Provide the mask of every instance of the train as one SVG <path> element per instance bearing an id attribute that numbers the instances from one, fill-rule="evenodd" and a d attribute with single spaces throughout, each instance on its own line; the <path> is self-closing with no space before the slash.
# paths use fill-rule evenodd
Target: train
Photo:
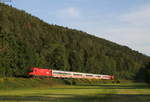
<path id="1" fill-rule="evenodd" d="M 114 76 L 112 75 L 104 75 L 98 74 L 86 73 L 76 72 L 66 71 L 56 70 L 50 69 L 46 69 L 35 67 L 31 68 L 32 71 L 28 73 L 29 76 L 38 77 L 44 77 L 59 78 L 78 78 L 93 79 L 98 79 L 113 80 L 114 78 Z"/>

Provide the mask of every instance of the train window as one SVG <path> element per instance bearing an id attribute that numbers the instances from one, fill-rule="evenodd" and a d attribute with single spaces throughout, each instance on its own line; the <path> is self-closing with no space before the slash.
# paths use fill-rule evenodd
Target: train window
<path id="1" fill-rule="evenodd" d="M 72 75 L 70 73 L 66 73 L 58 72 L 53 72 L 53 74 L 57 74 L 64 75 Z"/>
<path id="2" fill-rule="evenodd" d="M 72 74 L 78 76 L 82 76 L 82 74 Z"/>
<path id="3" fill-rule="evenodd" d="M 62 73 L 65 75 L 72 75 L 69 73 Z"/>
<path id="4" fill-rule="evenodd" d="M 97 77 L 101 78 L 101 76 L 94 76 Z"/>
<path id="5" fill-rule="evenodd" d="M 85 75 L 90 77 L 94 75 Z"/>
<path id="6" fill-rule="evenodd" d="M 53 74 L 61 74 L 58 72 L 53 72 Z"/>

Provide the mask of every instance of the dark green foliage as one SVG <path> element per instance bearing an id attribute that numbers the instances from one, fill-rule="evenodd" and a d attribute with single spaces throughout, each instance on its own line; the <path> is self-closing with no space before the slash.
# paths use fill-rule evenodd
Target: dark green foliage
<path id="1" fill-rule="evenodd" d="M 1 44 L 0 49 L 0 77 L 17 76 L 23 76 L 27 74 L 31 67 L 35 67 L 50 68 L 54 69 L 75 71 L 92 73 L 107 74 L 113 74 L 118 79 L 124 78 L 125 79 L 132 79 L 140 69 L 146 62 L 150 61 L 150 58 L 147 56 L 132 50 L 125 46 L 122 46 L 117 44 L 88 34 L 84 32 L 55 25 L 50 25 L 37 18 L 30 15 L 23 11 L 19 11 L 16 9 L 9 6 L 3 5 L 5 4 L 0 3 L 0 34 L 1 38 L 0 43 Z"/>
<path id="2" fill-rule="evenodd" d="M 150 84 L 150 61 L 145 67 L 146 71 L 145 72 L 145 81 Z"/>
<path id="3" fill-rule="evenodd" d="M 150 84 L 150 69 L 147 69 L 146 74 L 146 82 Z"/>
<path id="4" fill-rule="evenodd" d="M 138 73 L 137 73 L 135 78 L 139 80 L 136 81 L 141 81 L 146 82 L 150 84 L 150 62 L 147 63 L 140 69 Z"/>

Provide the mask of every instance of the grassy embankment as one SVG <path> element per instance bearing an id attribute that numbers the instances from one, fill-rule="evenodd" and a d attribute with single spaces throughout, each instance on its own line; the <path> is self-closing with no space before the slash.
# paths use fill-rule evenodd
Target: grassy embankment
<path id="1" fill-rule="evenodd" d="M 66 82 L 58 80 L 49 80 L 29 79 L 25 79 L 19 80 L 21 79 L 14 79 L 10 81 L 10 79 L 8 80 L 2 80 L 0 86 L 1 86 L 0 93 L 0 102 L 150 102 L 150 87 L 148 86 L 144 83 L 130 83 L 132 82 L 126 83 L 122 83 L 114 84 L 110 83 L 102 84 L 103 83 L 97 84 L 99 83 L 93 84 L 84 84 L 70 85 L 66 85 L 65 86 Z M 19 86 L 21 88 L 12 87 L 11 84 L 15 86 Z M 45 86 L 44 88 L 43 84 L 44 82 Z M 21 81 L 23 85 L 21 86 Z M 13 83 L 19 83 L 17 84 L 19 85 L 15 84 Z M 8 87 L 6 88 L 4 90 L 4 87 Z M 11 85 L 11 88 L 7 88 L 10 87 Z"/>
<path id="2" fill-rule="evenodd" d="M 35 88 L 50 88 L 56 86 L 72 85 L 95 85 L 107 83 L 113 83 L 118 81 L 104 80 L 84 79 L 49 79 L 43 78 L 45 79 L 34 78 L 36 79 L 28 78 L 0 78 L 0 90 L 9 90 L 20 89 Z"/>

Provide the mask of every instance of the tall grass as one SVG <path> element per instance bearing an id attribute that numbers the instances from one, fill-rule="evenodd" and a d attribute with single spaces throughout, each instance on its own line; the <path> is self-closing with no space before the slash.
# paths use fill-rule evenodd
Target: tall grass
<path id="1" fill-rule="evenodd" d="M 95 85 L 104 84 L 117 83 L 117 81 L 107 80 L 90 79 L 47 79 L 33 78 L 35 79 L 29 78 L 12 78 L 8 77 L 10 78 L 0 78 L 0 90 L 6 89 L 4 90 L 11 89 L 26 88 L 41 88 L 48 87 L 57 86 L 61 85 L 59 86 L 66 85 Z"/>
<path id="2" fill-rule="evenodd" d="M 14 78 L 11 77 L 7 78 L 0 78 L 0 90 L 6 89 L 4 90 L 11 89 L 26 88 L 39 88 L 50 87 L 55 86 L 70 85 L 93 85 L 108 84 L 118 84 L 122 83 L 126 84 L 128 83 L 132 83 L 132 81 L 126 80 L 120 80 L 122 81 L 116 80 L 107 80 L 91 79 L 53 79 L 55 78 L 48 79 L 44 78 L 46 79 L 34 78 L 35 79 L 31 78 Z"/>
<path id="3" fill-rule="evenodd" d="M 27 78 L 29 79 L 25 78 L 0 78 L 0 90 L 4 90 L 15 89 L 32 88 L 43 88 L 55 86 L 60 85 L 65 85 L 65 82 L 61 80 L 57 79 L 43 79 L 35 78 L 37 79 Z"/>
<path id="4" fill-rule="evenodd" d="M 121 83 L 117 84 L 109 84 L 91 85 L 76 85 L 58 86 L 60 87 L 53 86 L 53 87 L 38 89 L 40 88 L 34 88 L 22 90 L 17 90 L 19 89 L 13 90 L 5 90 L 7 91 L 0 90 L 0 102 L 150 102 L 150 88 L 144 83 L 126 83 L 128 84 L 122 83 L 124 84 Z M 56 80 L 59 81 L 61 80 Z"/>

